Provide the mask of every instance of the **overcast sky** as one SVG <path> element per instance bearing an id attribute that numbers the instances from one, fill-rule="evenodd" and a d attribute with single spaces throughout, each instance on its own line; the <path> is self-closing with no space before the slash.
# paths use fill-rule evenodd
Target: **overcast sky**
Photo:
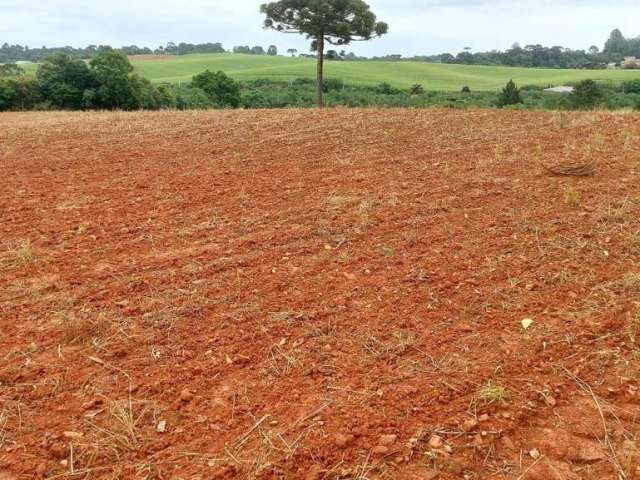
<path id="1" fill-rule="evenodd" d="M 368 0 L 373 11 L 391 26 L 389 34 L 381 39 L 353 45 L 353 51 L 360 55 L 457 53 L 467 46 L 476 51 L 509 48 L 514 41 L 522 44 L 539 43 L 547 46 L 560 45 L 567 47 L 586 49 L 594 43 L 601 48 L 612 28 L 620 28 L 626 36 L 640 36 L 640 0 L 415 0 Z M 168 41 L 197 43 L 220 41 L 227 49 L 239 44 L 262 45 L 276 44 L 281 50 L 297 48 L 301 51 L 308 51 L 308 43 L 301 37 L 264 31 L 259 10 L 259 0 L 0 0 L 0 43 L 17 43 L 33 47 L 48 46 L 107 44 L 118 46 L 134 44 L 155 47 Z"/>

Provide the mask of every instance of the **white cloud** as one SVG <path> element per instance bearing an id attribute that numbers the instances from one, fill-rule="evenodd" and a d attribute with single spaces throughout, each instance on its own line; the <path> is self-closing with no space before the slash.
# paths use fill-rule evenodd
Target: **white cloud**
<path id="1" fill-rule="evenodd" d="M 455 53 L 470 45 L 474 50 L 505 49 L 515 42 L 523 44 L 537 43 L 587 49 L 592 43 L 601 46 L 612 29 L 617 27 L 630 36 L 640 35 L 640 3 L 635 0 L 622 0 L 607 2 L 591 0 L 543 0 L 536 2 L 516 0 L 369 0 L 379 18 L 390 23 L 390 33 L 382 39 L 354 45 L 354 50 L 360 54 L 377 55 L 388 53 L 427 54 L 449 51 Z M 193 0 L 186 2 L 179 0 L 110 0 L 0 0 L 0 42 L 27 44 L 31 46 L 48 46 L 102 44 L 155 46 L 171 41 L 201 42 L 220 41 L 228 48 L 238 44 L 277 44 L 282 50 L 292 46 L 304 51 L 308 46 L 305 38 L 265 31 L 261 28 L 262 19 L 259 10 L 260 0 Z"/>

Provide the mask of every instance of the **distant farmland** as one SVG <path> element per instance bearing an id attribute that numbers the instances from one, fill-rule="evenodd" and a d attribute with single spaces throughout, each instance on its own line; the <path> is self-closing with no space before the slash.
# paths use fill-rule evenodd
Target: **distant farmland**
<path id="1" fill-rule="evenodd" d="M 405 88 L 415 84 L 421 84 L 428 90 L 458 90 L 466 85 L 475 90 L 494 90 L 500 88 L 511 78 L 520 85 L 556 85 L 588 79 L 616 82 L 640 78 L 640 70 L 589 70 L 543 69 L 457 65 L 416 62 L 347 62 L 331 61 L 326 64 L 326 77 L 341 79 L 350 84 L 371 85 L 387 82 L 397 87 Z M 314 59 L 228 54 L 201 54 L 164 58 L 155 57 L 131 58 L 137 72 L 155 82 L 189 82 L 192 76 L 207 69 L 224 71 L 238 80 L 252 80 L 265 78 L 287 81 L 302 77 L 313 78 L 315 74 L 315 63 Z"/>

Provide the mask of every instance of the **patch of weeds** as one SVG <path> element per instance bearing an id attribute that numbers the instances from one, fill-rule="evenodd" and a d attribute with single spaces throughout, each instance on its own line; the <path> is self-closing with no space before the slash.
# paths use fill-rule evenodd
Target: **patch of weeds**
<path id="1" fill-rule="evenodd" d="M 390 258 L 394 257 L 395 256 L 395 252 L 393 248 L 385 246 L 385 247 L 382 248 L 382 251 L 385 257 Z"/>
<path id="2" fill-rule="evenodd" d="M 284 341 L 273 346 L 270 352 L 269 364 L 271 373 L 278 377 L 280 376 L 287 375 L 295 368 L 302 365 L 302 361 L 300 359 L 300 350 L 295 347 L 289 349 L 285 349 L 285 342 Z"/>
<path id="3" fill-rule="evenodd" d="M 337 255 L 336 259 L 338 263 L 345 264 L 349 262 L 350 258 L 350 253 L 349 251 L 345 249 L 341 249 L 337 254 Z"/>
<path id="4" fill-rule="evenodd" d="M 490 405 L 496 403 L 503 403 L 507 401 L 510 397 L 508 390 L 505 386 L 488 382 L 487 384 L 479 388 L 477 392 L 477 398 L 481 401 L 486 405 Z"/>
<path id="5" fill-rule="evenodd" d="M 631 343 L 635 346 L 640 340 L 639 336 L 640 330 L 640 309 L 639 307 L 634 316 L 630 314 L 629 329 L 628 333 Z"/>
<path id="6" fill-rule="evenodd" d="M 348 195 L 344 195 L 332 194 L 327 197 L 326 202 L 327 208 L 330 210 L 339 210 L 347 205 L 355 203 L 358 199 L 358 196 Z"/>
<path id="7" fill-rule="evenodd" d="M 568 187 L 564 193 L 565 203 L 570 207 L 574 208 L 578 208 L 581 204 L 581 198 L 579 193 L 573 187 Z"/>
<path id="8" fill-rule="evenodd" d="M 628 199 L 625 199 L 622 203 L 610 204 L 605 208 L 603 210 L 599 217 L 599 221 L 605 223 L 614 223 L 621 224 L 625 223 L 626 219 L 626 215 L 628 206 Z"/>
<path id="9" fill-rule="evenodd" d="M 95 349 L 99 349 L 99 347 L 104 345 L 104 337 L 109 331 L 111 324 L 105 315 L 101 313 L 97 317 L 93 318 L 86 316 L 80 316 L 72 311 L 63 312 L 58 315 L 58 321 L 65 343 L 70 344 L 80 344 L 89 343 Z"/>
<path id="10" fill-rule="evenodd" d="M 7 423 L 8 425 L 9 415 L 4 408 L 0 413 L 0 447 L 2 447 L 8 442 Z"/>
<path id="11" fill-rule="evenodd" d="M 393 333 L 391 337 L 386 339 L 381 339 L 372 333 L 368 332 L 363 335 L 362 343 L 362 347 L 364 351 L 376 358 L 393 358 L 401 356 L 411 349 L 415 342 L 415 338 L 413 333 L 406 331 L 398 331 Z"/>
<path id="12" fill-rule="evenodd" d="M 560 129 L 564 129 L 568 127 L 569 125 L 569 120 L 567 114 L 564 112 L 560 112 L 558 116 L 557 115 L 557 120 L 558 128 Z"/>
<path id="13" fill-rule="evenodd" d="M 16 242 L 8 248 L 4 255 L 0 259 L 0 265 L 5 265 L 14 267 L 18 266 L 22 266 L 33 262 L 37 259 L 38 253 L 36 248 L 29 239 L 24 239 Z"/>
<path id="14" fill-rule="evenodd" d="M 154 425 L 158 412 L 154 405 L 150 402 L 142 400 L 135 400 L 130 398 L 119 400 L 105 400 L 105 414 L 94 419 L 88 418 L 87 422 L 89 443 L 86 448 L 93 451 L 87 457 L 114 459 L 120 458 L 123 452 L 136 450 L 144 443 L 145 439 L 143 433 L 144 427 Z"/>
<path id="15" fill-rule="evenodd" d="M 360 227 L 366 228 L 369 224 L 369 210 L 372 206 L 368 200 L 362 200 L 359 204 L 357 210 L 358 220 Z"/>
<path id="16" fill-rule="evenodd" d="M 622 280 L 622 284 L 625 290 L 630 293 L 640 293 L 640 273 L 636 272 L 630 272 L 625 274 Z"/>
<path id="17" fill-rule="evenodd" d="M 308 334 L 313 338 L 318 338 L 322 339 L 331 340 L 335 339 L 338 330 L 337 325 L 334 321 L 329 320 L 324 323 L 315 324 L 311 324 L 308 329 Z"/>
<path id="18" fill-rule="evenodd" d="M 285 322 L 290 324 L 298 321 L 302 321 L 306 320 L 306 316 L 304 312 L 290 311 L 281 311 L 279 312 L 270 312 L 269 316 L 271 320 L 278 323 Z"/>

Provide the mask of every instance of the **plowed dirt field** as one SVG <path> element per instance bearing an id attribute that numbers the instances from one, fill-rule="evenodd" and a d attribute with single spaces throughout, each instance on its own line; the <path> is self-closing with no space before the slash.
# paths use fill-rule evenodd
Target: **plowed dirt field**
<path id="1" fill-rule="evenodd" d="M 44 113 L 0 115 L 0 478 L 173 479 L 271 478 L 296 479 L 640 479 L 640 114 L 430 110 L 293 110 L 166 113 Z M 542 165 L 596 161 L 593 177 L 549 176 Z"/>

